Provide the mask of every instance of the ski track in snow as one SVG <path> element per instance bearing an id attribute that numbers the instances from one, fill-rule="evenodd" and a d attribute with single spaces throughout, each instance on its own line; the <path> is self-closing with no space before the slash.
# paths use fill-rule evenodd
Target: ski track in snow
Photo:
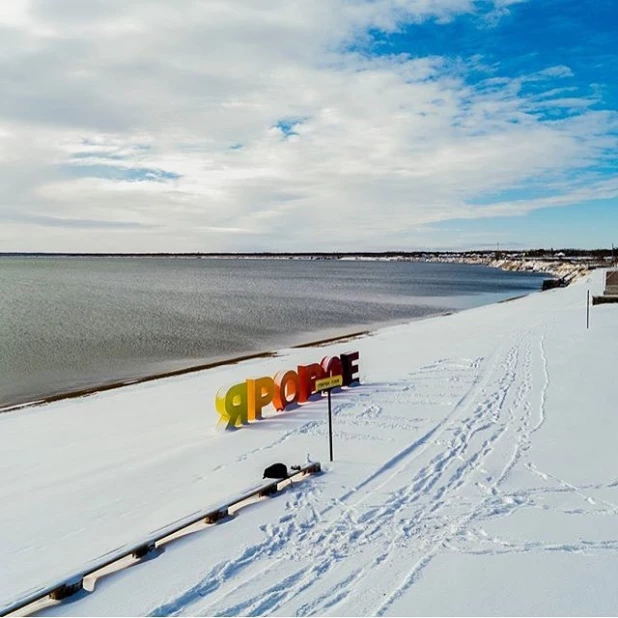
<path id="1" fill-rule="evenodd" d="M 548 386 L 550 381 L 548 372 L 547 361 L 544 346 L 545 335 L 542 335 L 539 341 L 539 346 L 542 362 L 544 381 L 539 408 L 539 420 L 530 433 L 534 433 L 540 429 L 545 422 L 545 412 L 547 393 Z"/>
<path id="2" fill-rule="evenodd" d="M 418 436 L 349 491 L 336 498 L 326 496 L 321 482 L 308 483 L 295 490 L 288 499 L 286 513 L 278 521 L 262 525 L 263 541 L 242 549 L 238 555 L 215 565 L 196 585 L 150 611 L 150 615 L 327 615 L 331 614 L 384 615 L 416 583 L 436 555 L 445 552 L 484 554 L 563 551 L 584 553 L 605 551 L 618 552 L 618 540 L 559 543 L 517 542 L 492 536 L 483 529 L 483 522 L 512 515 L 521 509 L 544 508 L 540 497 L 567 493 L 581 500 L 581 508 L 562 511 L 567 514 L 618 515 L 618 505 L 593 497 L 590 492 L 618 484 L 579 487 L 539 469 L 528 457 L 531 438 L 546 423 L 545 406 L 550 379 L 543 338 L 533 327 L 496 343 L 492 354 L 484 359 L 443 359 L 410 375 L 410 385 L 395 382 L 347 391 L 335 407 L 339 440 L 352 437 L 345 430 L 346 422 L 369 429 L 364 439 L 382 439 L 375 427 L 399 428 Z M 516 465 L 541 481 L 543 485 L 512 493 L 501 488 Z M 312 420 L 280 437 L 277 444 L 301 433 L 326 433 L 325 421 Z M 411 412 L 409 416 L 386 415 L 380 403 L 401 403 Z M 543 384 L 534 384 L 533 375 L 543 375 Z M 442 396 L 432 396 L 439 382 Z M 413 479 L 402 486 L 400 479 Z"/>

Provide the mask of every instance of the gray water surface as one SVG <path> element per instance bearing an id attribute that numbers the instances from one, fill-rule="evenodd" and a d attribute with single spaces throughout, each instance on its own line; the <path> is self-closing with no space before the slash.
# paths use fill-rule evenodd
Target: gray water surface
<path id="1" fill-rule="evenodd" d="M 271 350 L 382 323 L 389 323 L 494 302 L 540 289 L 542 275 L 509 273 L 485 267 L 456 264 L 369 261 L 142 258 L 34 258 L 0 257 L 0 407 L 29 401 L 62 392 L 150 375 L 252 352 Z"/>

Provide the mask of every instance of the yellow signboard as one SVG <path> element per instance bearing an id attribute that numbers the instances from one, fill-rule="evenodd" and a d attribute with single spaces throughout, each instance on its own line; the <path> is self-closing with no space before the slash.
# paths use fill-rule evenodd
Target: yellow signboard
<path id="1" fill-rule="evenodd" d="M 315 391 L 321 391 L 326 390 L 343 385 L 343 375 L 337 375 L 326 378 L 315 380 Z"/>

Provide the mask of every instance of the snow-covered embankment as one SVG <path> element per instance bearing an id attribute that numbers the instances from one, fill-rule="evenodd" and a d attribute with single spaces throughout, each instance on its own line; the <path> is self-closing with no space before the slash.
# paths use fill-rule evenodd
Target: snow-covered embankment
<path id="1" fill-rule="evenodd" d="M 272 461 L 299 462 L 310 456 L 323 462 L 327 474 L 299 485 L 293 492 L 249 508 L 231 521 L 178 542 L 155 559 L 102 580 L 93 594 L 47 612 L 54 615 L 149 614 L 226 615 L 599 614 L 616 612 L 618 593 L 614 584 L 618 563 L 618 482 L 614 443 L 618 428 L 614 391 L 618 314 L 614 305 L 593 307 L 591 330 L 585 328 L 585 279 L 567 287 L 500 304 L 384 329 L 358 340 L 314 349 L 288 350 L 275 357 L 0 415 L 1 488 L 0 541 L 3 575 L 0 579 L 0 605 L 166 523 L 253 484 Z M 213 400 L 219 385 L 317 360 L 350 349 L 360 350 L 362 386 L 335 395 L 335 462 L 328 465 L 326 410 L 324 401 L 314 402 L 233 433 L 216 433 Z M 594 272 L 590 283 L 593 293 L 602 290 L 601 272 Z"/>

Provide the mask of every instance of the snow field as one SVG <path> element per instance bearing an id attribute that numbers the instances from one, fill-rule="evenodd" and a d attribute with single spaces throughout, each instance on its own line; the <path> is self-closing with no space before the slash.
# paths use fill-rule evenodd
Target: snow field
<path id="1" fill-rule="evenodd" d="M 585 330 L 585 291 L 603 287 L 600 271 L 587 281 L 509 302 L 383 329 L 356 341 L 312 349 L 282 351 L 278 357 L 131 387 L 0 416 L 3 479 L 0 548 L 9 576 L 0 578 L 0 604 L 171 521 L 255 484 L 265 466 L 276 461 L 303 463 L 307 454 L 322 462 L 326 474 L 299 483 L 280 496 L 247 507 L 231 520 L 170 544 L 159 557 L 98 581 L 94 593 L 44 612 L 48 615 L 541 615 L 594 615 L 615 613 L 618 606 L 618 473 L 614 444 L 618 426 L 614 389 L 618 316 L 613 305 L 594 306 L 590 331 Z M 362 385 L 333 395 L 335 463 L 328 464 L 326 401 L 319 400 L 230 434 L 215 431 L 214 393 L 223 384 L 358 348 Z"/>

